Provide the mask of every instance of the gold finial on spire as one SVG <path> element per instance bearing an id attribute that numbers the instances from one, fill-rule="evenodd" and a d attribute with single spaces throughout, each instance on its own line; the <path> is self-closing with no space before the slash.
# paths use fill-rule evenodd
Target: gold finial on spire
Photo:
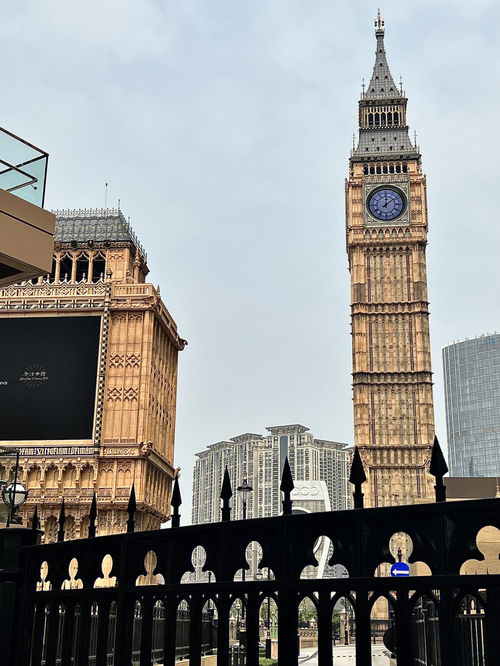
<path id="1" fill-rule="evenodd" d="M 403 81 L 402 76 L 400 76 L 400 81 L 399 83 L 400 87 L 400 91 L 402 95 L 403 92 Z"/>
<path id="2" fill-rule="evenodd" d="M 380 8 L 378 8 L 377 16 L 375 20 L 375 26 L 377 30 L 383 30 L 384 26 L 384 20 L 383 20 L 381 15 Z"/>

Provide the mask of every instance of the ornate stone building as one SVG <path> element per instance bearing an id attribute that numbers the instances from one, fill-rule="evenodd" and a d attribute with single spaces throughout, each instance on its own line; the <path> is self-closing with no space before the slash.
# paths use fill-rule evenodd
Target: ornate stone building
<path id="1" fill-rule="evenodd" d="M 407 99 L 401 85 L 397 86 L 389 70 L 384 43 L 384 23 L 379 14 L 375 22 L 376 54 L 373 74 L 368 87 L 364 86 L 359 105 L 359 139 L 351 154 L 346 190 L 346 235 L 351 284 L 351 300 L 355 442 L 360 450 L 369 481 L 365 486 L 365 498 L 369 506 L 411 503 L 431 496 L 431 480 L 426 470 L 434 436 L 434 421 L 426 269 L 427 220 L 426 185 L 419 148 L 409 137 L 406 117 Z"/>
<path id="2" fill-rule="evenodd" d="M 58 211 L 52 275 L 0 289 L 0 344 L 8 352 L 0 363 L 0 397 L 7 413 L 0 427 L 1 445 L 20 448 L 20 479 L 31 492 L 21 512 L 24 524 L 37 503 L 42 526 L 49 541 L 55 539 L 60 501 L 65 500 L 67 538 L 86 536 L 86 519 L 94 490 L 98 501 L 98 534 L 123 531 L 127 516 L 125 511 L 132 483 L 137 494 L 137 529 L 154 529 L 169 518 L 171 485 L 174 474 L 174 442 L 178 353 L 187 344 L 180 337 L 175 323 L 160 297 L 160 290 L 145 281 L 148 273 L 146 255 L 120 210 L 91 210 Z"/>

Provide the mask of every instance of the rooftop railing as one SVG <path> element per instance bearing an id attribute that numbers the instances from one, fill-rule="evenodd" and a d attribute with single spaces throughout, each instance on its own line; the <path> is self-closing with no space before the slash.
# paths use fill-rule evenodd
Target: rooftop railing
<path id="1" fill-rule="evenodd" d="M 10 192 L 20 198 L 40 207 L 44 205 L 46 175 L 47 173 L 48 153 L 23 140 L 5 129 L 0 128 L 0 189 Z"/>

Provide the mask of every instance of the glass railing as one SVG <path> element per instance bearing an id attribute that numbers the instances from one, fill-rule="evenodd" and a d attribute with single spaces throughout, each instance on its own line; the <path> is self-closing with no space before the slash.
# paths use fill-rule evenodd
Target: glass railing
<path id="1" fill-rule="evenodd" d="M 44 205 L 45 187 L 48 157 L 47 153 L 0 127 L 0 188 L 9 192 L 29 202 L 41 207 Z"/>

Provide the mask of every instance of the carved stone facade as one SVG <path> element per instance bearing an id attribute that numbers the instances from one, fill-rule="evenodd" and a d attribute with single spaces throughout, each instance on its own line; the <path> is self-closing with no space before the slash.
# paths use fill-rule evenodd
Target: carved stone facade
<path id="1" fill-rule="evenodd" d="M 0 291 L 0 326 L 3 318 L 91 316 L 100 317 L 100 327 L 92 437 L 88 439 L 1 441 L 2 446 L 20 447 L 20 479 L 29 489 L 29 499 L 20 512 L 25 525 L 36 503 L 47 542 L 56 539 L 58 511 L 64 497 L 66 517 L 66 538 L 86 537 L 87 518 L 94 490 L 98 501 L 98 535 L 124 531 L 127 517 L 126 507 L 133 482 L 137 500 L 136 530 L 156 529 L 169 518 L 171 485 L 174 476 L 174 444 L 178 353 L 187 343 L 179 337 L 176 325 L 153 285 L 145 282 L 148 271 L 145 254 L 121 212 L 117 210 L 81 211 L 57 211 L 53 272 L 47 277 L 10 286 Z M 64 409 L 64 394 L 54 412 Z"/>
<path id="2" fill-rule="evenodd" d="M 369 481 L 365 486 L 365 500 L 368 506 L 404 504 L 431 497 L 432 485 L 427 470 L 434 434 L 434 421 L 425 248 L 427 243 L 426 179 L 423 173 L 419 148 L 410 141 L 406 121 L 407 100 L 403 90 L 394 84 L 386 59 L 383 22 L 379 15 L 375 23 L 377 43 L 374 72 L 368 88 L 364 88 L 359 104 L 359 140 L 351 155 L 346 190 L 346 235 L 351 283 L 351 300 L 355 442 L 359 448 Z"/>

